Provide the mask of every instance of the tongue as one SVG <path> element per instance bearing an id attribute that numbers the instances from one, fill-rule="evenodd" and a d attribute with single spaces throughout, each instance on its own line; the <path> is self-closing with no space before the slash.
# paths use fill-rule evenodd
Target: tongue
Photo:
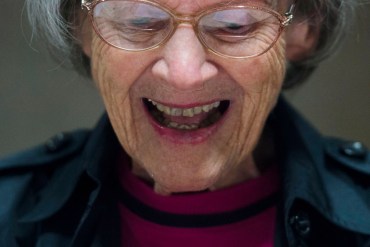
<path id="1" fill-rule="evenodd" d="M 210 116 L 211 112 L 214 112 L 213 111 L 206 113 L 207 112 L 203 112 L 199 114 L 197 114 L 192 117 L 176 116 L 172 116 L 165 114 L 163 114 L 163 117 L 171 122 L 175 122 L 181 124 L 198 124 L 200 123 L 209 116 Z"/>

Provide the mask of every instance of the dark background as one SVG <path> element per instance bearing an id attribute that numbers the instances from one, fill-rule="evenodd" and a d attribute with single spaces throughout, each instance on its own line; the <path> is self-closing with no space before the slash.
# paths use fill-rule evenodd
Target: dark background
<path id="1" fill-rule="evenodd" d="M 48 55 L 42 43 L 36 40 L 31 41 L 31 36 L 26 17 L 22 17 L 23 1 L 13 0 L 0 0 L 0 28 L 1 32 L 0 63 L 0 156 L 43 142 L 58 132 L 93 126 L 103 111 L 102 103 L 92 83 L 82 78 L 72 71 L 64 69 L 61 63 L 55 63 Z M 287 93 L 289 99 L 322 133 L 362 141 L 370 147 L 370 20 L 369 16 L 370 8 L 368 4 L 361 9 L 362 17 L 357 19 L 357 24 L 340 52 L 323 63 L 313 77 L 302 86 Z"/>

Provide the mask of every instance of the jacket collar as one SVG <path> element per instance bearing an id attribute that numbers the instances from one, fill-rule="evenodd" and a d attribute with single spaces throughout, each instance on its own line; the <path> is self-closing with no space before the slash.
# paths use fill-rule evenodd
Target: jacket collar
<path id="1" fill-rule="evenodd" d="M 279 155 L 281 165 L 283 182 L 283 191 L 286 196 L 285 200 L 288 207 L 297 198 L 304 199 L 312 204 L 316 207 L 323 207 L 327 204 L 325 195 L 319 176 L 317 168 L 324 166 L 324 159 L 322 138 L 318 132 L 311 126 L 281 97 L 271 116 L 275 124 L 276 128 L 278 147 L 277 151 Z"/>
<path id="2" fill-rule="evenodd" d="M 114 170 L 111 166 L 115 160 L 117 153 L 122 149 L 113 130 L 108 117 L 105 113 L 100 120 L 97 126 L 93 131 L 89 140 L 86 146 L 83 156 L 83 166 L 87 173 L 97 184 L 101 184 L 105 179 L 108 179 L 109 174 L 111 175 Z"/>
<path id="3" fill-rule="evenodd" d="M 89 200 L 89 204 L 93 204 L 97 197 L 101 188 L 102 183 L 113 169 L 109 169 L 109 164 L 112 164 L 112 160 L 118 149 L 119 145 L 106 114 L 105 113 L 94 129 L 86 139 L 83 149 L 65 164 L 62 165 L 54 172 L 47 185 L 38 195 L 40 199 L 38 203 L 34 206 L 24 215 L 19 220 L 20 223 L 30 223 L 43 220 L 50 217 L 62 208 L 71 196 L 75 189 L 82 175 L 86 174 L 96 185 L 96 189 L 91 194 Z M 79 135 L 79 130 L 71 135 Z"/>

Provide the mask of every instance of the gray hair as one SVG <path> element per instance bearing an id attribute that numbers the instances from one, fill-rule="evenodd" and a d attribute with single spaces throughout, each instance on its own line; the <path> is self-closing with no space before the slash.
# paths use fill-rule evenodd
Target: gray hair
<path id="1" fill-rule="evenodd" d="M 308 1 L 298 0 L 296 2 L 295 16 L 302 18 L 309 23 L 312 28 L 320 27 L 320 35 L 318 44 L 315 51 L 310 57 L 298 62 L 288 62 L 288 69 L 284 85 L 285 88 L 289 88 L 306 80 L 316 68 L 319 63 L 333 53 L 340 43 L 343 37 L 349 30 L 353 19 L 354 11 L 360 0 L 312 0 Z M 41 36 L 47 40 L 51 51 L 53 55 L 62 60 L 70 60 L 76 69 L 86 76 L 90 76 L 90 61 L 83 53 L 78 40 L 74 34 L 79 25 L 77 13 L 79 12 L 80 4 L 80 0 L 26 0 L 26 7 L 31 27 Z"/>

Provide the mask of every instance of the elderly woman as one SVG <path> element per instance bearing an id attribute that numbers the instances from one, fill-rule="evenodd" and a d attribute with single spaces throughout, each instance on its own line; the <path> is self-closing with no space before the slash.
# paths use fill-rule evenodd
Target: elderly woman
<path id="1" fill-rule="evenodd" d="M 28 0 L 27 5 L 31 24 L 48 39 L 53 51 L 63 58 L 68 56 L 78 70 L 93 79 L 104 101 L 107 113 L 92 131 L 79 131 L 57 135 L 45 144 L 0 161 L 0 246 L 8 247 L 19 246 L 130 246 L 247 246 L 252 247 L 285 246 L 370 246 L 370 154 L 360 143 L 322 137 L 279 96 L 283 87 L 290 87 L 304 81 L 322 59 L 328 56 L 348 27 L 347 22 L 356 2 L 348 0 L 268 1 L 188 0 Z"/>

